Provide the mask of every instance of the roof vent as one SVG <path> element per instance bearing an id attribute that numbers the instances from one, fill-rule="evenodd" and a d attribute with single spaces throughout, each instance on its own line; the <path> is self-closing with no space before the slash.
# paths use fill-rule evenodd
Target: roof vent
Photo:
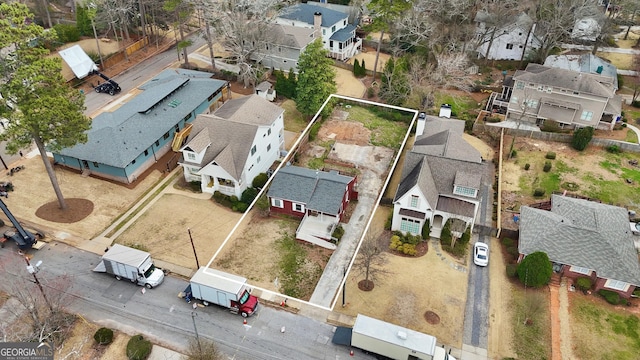
<path id="1" fill-rule="evenodd" d="M 399 338 L 403 340 L 406 340 L 407 338 L 407 333 L 403 331 L 398 331 L 397 336 Z"/>

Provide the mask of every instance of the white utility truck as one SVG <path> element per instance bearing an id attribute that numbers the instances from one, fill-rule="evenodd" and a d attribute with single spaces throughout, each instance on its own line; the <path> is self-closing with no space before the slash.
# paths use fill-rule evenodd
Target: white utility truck
<path id="1" fill-rule="evenodd" d="M 443 347 L 437 346 L 435 337 L 396 325 L 359 314 L 358 314 L 353 328 L 343 327 L 337 327 L 332 342 L 336 344 L 345 345 L 360 349 L 366 352 L 378 355 L 379 357 L 398 360 L 455 360 Z"/>
<path id="2" fill-rule="evenodd" d="M 191 298 L 201 300 L 204 305 L 215 304 L 230 309 L 232 313 L 240 314 L 244 317 L 251 316 L 255 311 L 258 304 L 258 300 L 255 296 L 251 295 L 247 285 L 247 280 L 243 277 L 217 270 L 205 267 L 201 267 L 192 277 L 189 285 L 184 292 L 184 297 L 187 302 L 191 302 Z"/>
<path id="3" fill-rule="evenodd" d="M 151 255 L 147 252 L 117 244 L 114 244 L 102 257 L 102 259 L 94 271 L 99 272 L 105 272 L 114 276 L 118 280 L 123 278 L 142 286 L 145 286 L 150 289 L 161 284 L 164 278 L 164 272 L 154 266 Z"/>

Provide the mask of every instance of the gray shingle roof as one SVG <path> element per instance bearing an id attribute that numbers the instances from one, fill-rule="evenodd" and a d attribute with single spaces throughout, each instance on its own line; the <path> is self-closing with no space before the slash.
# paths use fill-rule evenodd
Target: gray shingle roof
<path id="1" fill-rule="evenodd" d="M 344 42 L 355 36 L 355 31 L 356 27 L 353 25 L 348 24 L 345 28 L 344 28 L 337 31 L 332 35 L 330 39 L 336 41 L 340 42 Z"/>
<path id="2" fill-rule="evenodd" d="M 619 207 L 574 198 L 551 195 L 552 207 L 550 212 L 525 206 L 521 206 L 519 252 L 526 255 L 538 251 L 546 252 L 552 262 L 587 268 L 595 271 L 599 277 L 621 281 L 640 286 L 640 267 L 637 253 L 629 226 L 627 210 Z"/>
<path id="3" fill-rule="evenodd" d="M 120 168 L 124 168 L 165 134 L 207 99 L 214 92 L 225 85 L 225 81 L 211 79 L 211 73 L 174 69 L 164 71 L 151 80 L 139 87 L 143 92 L 134 97 L 113 112 L 105 112 L 95 117 L 92 122 L 92 127 L 88 132 L 88 142 L 70 148 L 62 149 L 59 154 L 67 156 Z M 151 103 L 156 103 L 164 97 L 168 97 L 163 101 L 159 103 L 146 114 L 138 111 L 148 109 Z"/>
<path id="4" fill-rule="evenodd" d="M 193 164 L 203 167 L 210 163 L 214 162 L 230 174 L 235 180 L 239 180 L 246 163 L 254 139 L 259 126 L 270 126 L 285 110 L 255 94 L 237 99 L 229 100 L 212 114 L 200 114 L 193 123 L 193 127 L 183 148 L 198 151 L 208 146 L 201 163 L 197 164 L 192 163 L 185 159 L 185 164 Z"/>
<path id="5" fill-rule="evenodd" d="M 316 211 L 327 214 L 336 215 L 339 213 L 346 187 L 354 178 L 333 172 L 326 172 L 303 168 L 295 166 L 284 166 L 276 173 L 267 193 L 269 197 L 292 201 L 298 203 L 306 204 L 307 209 Z"/>
<path id="6" fill-rule="evenodd" d="M 434 207 L 438 207 L 441 196 L 453 196 L 454 183 L 458 182 L 459 184 L 479 189 L 485 169 L 479 152 L 461 137 L 464 130 L 464 122 L 456 119 L 442 119 L 428 115 L 424 134 L 415 141 L 413 149 L 406 154 L 403 166 L 403 174 L 394 201 L 396 201 L 416 185 L 420 188 L 429 203 Z M 464 181 L 463 174 L 474 174 Z M 466 210 L 459 214 L 466 216 Z"/>
<path id="7" fill-rule="evenodd" d="M 314 24 L 314 13 L 318 12 L 322 14 L 322 27 L 330 27 L 349 16 L 347 14 L 334 10 L 310 4 L 301 3 L 289 7 L 282 10 L 278 17 L 285 19 L 300 21 L 312 25 Z"/>
<path id="8" fill-rule="evenodd" d="M 215 116 L 229 121 L 248 124 L 259 125 L 269 125 L 285 111 L 282 108 L 270 102 L 255 94 L 227 101 L 218 109 L 214 113 Z"/>
<path id="9" fill-rule="evenodd" d="M 600 74 L 612 78 L 615 88 L 618 89 L 617 74 L 617 68 L 613 65 L 598 57 L 590 53 L 579 55 L 551 55 L 546 58 L 543 65 L 551 67 L 581 72 L 584 73 L 598 74 L 598 70 L 600 70 Z"/>
<path id="10" fill-rule="evenodd" d="M 274 24 L 271 28 L 272 35 L 271 40 L 274 44 L 277 44 L 290 47 L 296 49 L 302 49 L 314 40 L 313 35 L 315 29 L 309 28 L 298 27 L 287 25 L 282 25 Z"/>
<path id="11" fill-rule="evenodd" d="M 596 95 L 610 98 L 614 96 L 613 80 L 609 77 L 605 76 L 584 73 L 558 68 L 554 68 L 532 63 L 530 63 L 524 71 L 518 70 L 514 76 L 514 80 L 546 85 L 554 87 L 562 88 L 583 93 Z"/>

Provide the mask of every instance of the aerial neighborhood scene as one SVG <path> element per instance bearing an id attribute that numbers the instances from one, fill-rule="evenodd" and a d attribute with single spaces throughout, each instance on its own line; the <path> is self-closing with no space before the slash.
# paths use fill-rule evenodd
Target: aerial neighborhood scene
<path id="1" fill-rule="evenodd" d="M 436 0 L 170 0 L 131 2 L 44 0 L 0 3 L 0 359 L 193 360 L 254 359 L 540 360 L 640 358 L 640 19 L 640 2 L 633 0 L 440 1 Z"/>

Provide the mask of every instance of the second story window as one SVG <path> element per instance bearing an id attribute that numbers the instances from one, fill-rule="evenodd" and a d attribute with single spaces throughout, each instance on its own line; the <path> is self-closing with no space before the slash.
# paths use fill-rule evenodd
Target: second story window
<path id="1" fill-rule="evenodd" d="M 251 155 L 254 155 L 256 153 L 257 149 L 255 145 L 251 148 Z"/>
<path id="2" fill-rule="evenodd" d="M 415 195 L 412 195 L 410 201 L 410 206 L 416 208 L 419 206 L 419 197 Z"/>
<path id="3" fill-rule="evenodd" d="M 186 153 L 187 157 L 188 160 L 192 161 L 196 160 L 196 155 L 194 153 L 188 152 Z"/>

